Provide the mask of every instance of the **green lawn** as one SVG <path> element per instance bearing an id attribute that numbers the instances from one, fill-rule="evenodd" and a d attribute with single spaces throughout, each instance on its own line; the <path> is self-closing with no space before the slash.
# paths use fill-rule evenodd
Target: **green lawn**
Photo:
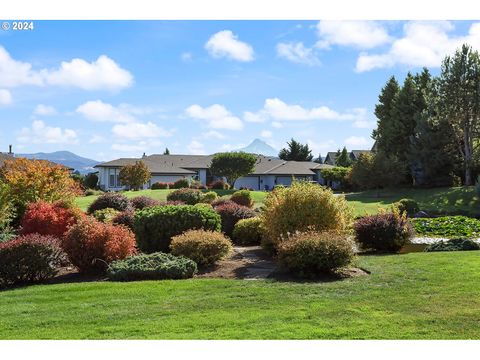
<path id="1" fill-rule="evenodd" d="M 433 214 L 449 214 L 473 216 L 480 216 L 480 200 L 476 197 L 474 187 L 452 187 L 450 188 L 416 189 L 396 189 L 382 190 L 377 193 L 376 191 L 367 191 L 345 195 L 348 202 L 354 207 L 355 215 L 358 216 L 377 213 L 379 208 L 388 208 L 393 203 L 403 198 L 411 198 L 417 201 L 421 209 Z"/>
<path id="2" fill-rule="evenodd" d="M 140 196 L 147 196 L 160 201 L 166 201 L 168 193 L 173 190 L 150 190 L 132 191 L 128 191 L 122 192 L 129 198 Z M 85 211 L 88 207 L 98 196 L 96 194 L 91 196 L 78 197 L 75 204 Z M 254 201 L 260 205 L 265 197 L 267 193 L 262 191 L 253 191 L 252 194 Z M 206 191 L 214 191 L 220 196 L 226 195 L 230 195 L 236 190 L 203 190 Z"/>
<path id="3" fill-rule="evenodd" d="M 405 255 L 375 256 L 362 256 L 358 265 L 371 271 L 372 275 L 325 283 L 308 283 L 206 279 L 120 283 L 99 282 L 32 286 L 0 292 L 0 339 L 253 339 L 480 339 L 480 251 L 440 253 L 413 253 Z"/>
<path id="4" fill-rule="evenodd" d="M 379 208 L 388 208 L 392 203 L 404 198 L 412 198 L 418 202 L 422 210 L 436 214 L 461 214 L 469 216 L 480 216 L 480 202 L 475 195 L 475 191 L 474 187 L 454 187 L 450 188 L 382 190 L 377 193 L 376 191 L 367 191 L 345 195 L 347 200 L 353 206 L 355 215 L 358 216 L 377 213 Z M 143 190 L 138 192 L 129 191 L 123 193 L 129 198 L 142 195 L 148 196 L 165 202 L 167 194 L 172 190 Z M 86 211 L 88 206 L 98 196 L 78 197 L 76 202 L 79 207 Z M 253 191 L 252 194 L 257 206 L 261 206 L 267 193 L 263 191 Z M 220 196 L 233 194 L 234 190 L 215 190 Z"/>

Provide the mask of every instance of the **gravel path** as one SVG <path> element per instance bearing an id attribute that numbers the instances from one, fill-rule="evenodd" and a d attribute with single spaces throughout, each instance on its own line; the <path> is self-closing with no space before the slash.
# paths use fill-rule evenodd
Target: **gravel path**
<path id="1" fill-rule="evenodd" d="M 266 257 L 261 247 L 260 246 L 246 247 L 237 247 L 233 248 L 235 252 L 241 255 L 243 259 L 247 261 L 245 268 L 245 272 L 244 279 L 249 280 L 255 280 L 268 278 L 274 271 L 276 267 L 275 263 L 270 259 Z"/>

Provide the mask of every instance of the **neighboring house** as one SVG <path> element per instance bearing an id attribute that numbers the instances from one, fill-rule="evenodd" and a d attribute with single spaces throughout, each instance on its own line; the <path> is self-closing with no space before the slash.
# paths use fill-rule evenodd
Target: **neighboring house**
<path id="1" fill-rule="evenodd" d="M 104 190 L 111 190 L 116 191 L 126 189 L 119 181 L 119 174 L 122 167 L 142 160 L 150 170 L 152 178 L 144 187 L 149 189 L 154 182 L 174 182 L 180 179 L 199 180 L 201 184 L 206 185 L 215 179 L 210 172 L 209 168 L 213 155 L 145 155 L 141 158 L 123 158 L 95 165 L 99 172 L 99 186 Z M 244 177 L 238 179 L 235 183 L 235 188 L 245 187 L 257 190 L 270 190 L 277 185 L 290 185 L 293 179 L 312 181 L 324 184 L 319 171 L 323 168 L 328 168 L 333 166 L 311 162 L 302 162 L 288 161 L 257 155 L 257 161 L 254 172 Z"/>
<path id="2" fill-rule="evenodd" d="M 352 161 L 356 161 L 360 155 L 361 154 L 368 154 L 372 153 L 373 150 L 353 150 L 348 153 L 350 158 Z M 328 152 L 326 158 L 325 156 L 324 164 L 328 164 L 334 166 L 336 165 L 336 162 L 337 152 Z"/>

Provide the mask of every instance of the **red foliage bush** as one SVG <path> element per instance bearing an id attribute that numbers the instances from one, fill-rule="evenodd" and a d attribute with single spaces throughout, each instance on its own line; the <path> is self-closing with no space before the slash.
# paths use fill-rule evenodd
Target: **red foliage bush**
<path id="1" fill-rule="evenodd" d="M 131 210 L 127 210 L 127 211 L 122 212 L 117 215 L 112 219 L 112 223 L 115 225 L 123 225 L 127 227 L 133 231 L 135 213 Z"/>
<path id="2" fill-rule="evenodd" d="M 165 189 L 173 188 L 173 183 L 163 182 L 156 182 L 152 184 L 151 187 L 152 190 Z"/>
<path id="3" fill-rule="evenodd" d="M 216 180 L 207 185 L 207 187 L 210 189 L 219 189 L 228 190 L 230 186 L 225 182 L 222 180 Z"/>
<path id="4" fill-rule="evenodd" d="M 224 197 L 221 197 L 211 202 L 212 207 L 216 208 L 216 207 L 224 205 L 236 204 L 235 202 L 231 201 L 231 200 Z"/>
<path id="5" fill-rule="evenodd" d="M 51 278 L 56 275 L 59 267 L 67 263 L 65 254 L 60 245 L 60 240 L 52 236 L 48 236 L 40 235 L 35 233 L 17 237 L 14 239 L 0 244 L 0 286 L 6 286 L 23 283 L 37 282 Z"/>
<path id="6" fill-rule="evenodd" d="M 252 218 L 257 215 L 255 211 L 249 208 L 232 202 L 232 203 L 221 205 L 214 208 L 217 213 L 220 214 L 222 221 L 222 230 L 227 236 L 231 237 L 233 232 L 234 227 L 237 222 L 242 219 Z"/>
<path id="7" fill-rule="evenodd" d="M 21 222 L 21 229 L 20 233 L 23 235 L 33 233 L 37 233 L 43 235 L 51 235 L 60 238 L 65 234 L 69 227 L 75 224 L 82 215 L 81 211 L 79 209 L 71 208 L 62 203 L 63 202 L 50 203 L 42 201 L 29 204 Z"/>
<path id="8" fill-rule="evenodd" d="M 131 206 L 135 209 L 139 210 L 148 207 L 159 205 L 159 201 L 149 197 L 145 196 L 138 196 L 136 197 L 135 197 L 130 200 Z"/>
<path id="9" fill-rule="evenodd" d="M 110 224 L 101 223 L 90 217 L 86 217 L 78 222 L 70 228 L 66 235 L 63 243 L 63 247 L 73 265 L 77 267 L 80 272 L 89 273 L 101 273 L 105 271 L 109 263 L 115 260 L 121 260 L 132 254 L 136 253 L 135 235 L 126 226 L 117 226 Z"/>

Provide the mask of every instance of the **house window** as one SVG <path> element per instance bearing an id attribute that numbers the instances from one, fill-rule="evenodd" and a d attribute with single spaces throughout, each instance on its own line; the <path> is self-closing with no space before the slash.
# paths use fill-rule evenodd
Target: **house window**
<path id="1" fill-rule="evenodd" d="M 114 174 L 110 174 L 109 177 L 109 187 L 111 188 L 115 186 L 115 176 Z"/>
<path id="2" fill-rule="evenodd" d="M 121 187 L 122 185 L 120 181 L 120 178 L 118 174 L 116 174 L 116 185 L 117 187 Z"/>

